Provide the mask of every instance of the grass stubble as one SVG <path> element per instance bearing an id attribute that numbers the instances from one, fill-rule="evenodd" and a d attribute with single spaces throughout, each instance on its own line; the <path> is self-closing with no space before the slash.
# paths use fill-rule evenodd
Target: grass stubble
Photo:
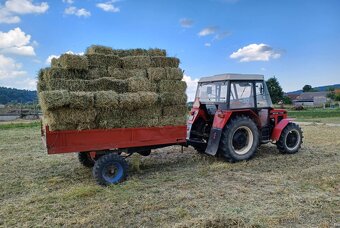
<path id="1" fill-rule="evenodd" d="M 75 154 L 47 155 L 41 143 L 37 124 L 30 127 L 19 127 L 1 128 L 0 133 L 0 151 L 2 158 L 0 162 L 0 227 L 21 226 L 122 226 L 135 227 L 139 226 L 186 227 L 270 227 L 274 226 L 329 227 L 339 222 L 339 169 L 340 127 L 314 126 L 304 126 L 305 139 L 301 151 L 294 155 L 280 155 L 273 145 L 262 145 L 252 161 L 231 164 L 212 157 L 198 154 L 191 148 L 185 148 L 183 154 L 178 146 L 155 150 L 150 157 L 142 157 L 139 171 L 131 169 L 129 180 L 121 184 L 105 188 L 97 186 L 92 178 L 91 170 L 80 165 Z"/>

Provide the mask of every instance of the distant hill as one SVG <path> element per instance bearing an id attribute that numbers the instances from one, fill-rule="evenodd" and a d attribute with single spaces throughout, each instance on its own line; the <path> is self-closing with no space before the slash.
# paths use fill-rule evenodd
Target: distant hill
<path id="1" fill-rule="evenodd" d="M 332 85 L 328 85 L 324 86 L 313 87 L 313 89 L 314 89 L 321 92 L 322 91 L 326 91 L 330 88 L 340 89 L 340 84 L 336 84 Z M 286 94 L 300 94 L 304 91 L 300 90 L 296 90 L 296 91 L 287 92 Z"/>
<path id="2" fill-rule="evenodd" d="M 35 91 L 24 90 L 11 88 L 1 87 L 0 88 L 0 104 L 19 103 L 24 103 L 24 104 L 28 103 L 37 102 L 37 92 Z"/>

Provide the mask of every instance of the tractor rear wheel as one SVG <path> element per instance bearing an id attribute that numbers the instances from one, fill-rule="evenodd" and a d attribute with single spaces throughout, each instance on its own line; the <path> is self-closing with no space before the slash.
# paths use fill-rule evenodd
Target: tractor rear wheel
<path id="1" fill-rule="evenodd" d="M 227 125 L 223 130 L 219 147 L 219 154 L 228 161 L 233 162 L 239 161 L 246 160 L 250 159 L 255 153 L 259 143 L 259 134 L 258 129 L 256 125 L 249 117 L 243 116 L 238 116 L 230 121 Z"/>
<path id="2" fill-rule="evenodd" d="M 90 152 L 82 152 L 78 153 L 78 159 L 81 164 L 86 167 L 89 167 L 90 168 L 94 166 L 95 162 L 95 160 L 91 158 L 90 154 L 88 153 Z"/>
<path id="3" fill-rule="evenodd" d="M 292 154 L 297 153 L 299 150 L 301 146 L 303 137 L 301 128 L 298 125 L 294 123 L 289 123 L 283 130 L 279 139 L 276 144 L 278 149 L 281 153 Z"/>
<path id="4" fill-rule="evenodd" d="M 99 185 L 107 186 L 108 185 L 120 183 L 126 179 L 128 170 L 128 164 L 125 159 L 121 156 L 117 154 L 113 153 L 112 153 L 101 156 L 96 162 L 93 168 L 93 175 L 96 181 Z"/>

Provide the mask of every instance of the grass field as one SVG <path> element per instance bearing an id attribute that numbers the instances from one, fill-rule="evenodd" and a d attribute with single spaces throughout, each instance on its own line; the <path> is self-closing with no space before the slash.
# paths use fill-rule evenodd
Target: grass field
<path id="1" fill-rule="evenodd" d="M 273 145 L 262 145 L 252 161 L 230 164 L 211 157 L 200 155 L 190 148 L 181 153 L 180 148 L 173 147 L 157 150 L 150 156 L 142 159 L 139 172 L 132 170 L 129 179 L 120 185 L 104 188 L 97 186 L 92 178 L 91 170 L 80 165 L 75 154 L 57 155 L 47 155 L 40 141 L 39 128 L 36 124 L 24 127 L 1 127 L 0 132 L 0 200 L 0 227 L 74 226 L 157 227 L 224 227 L 228 226 L 241 227 L 275 227 L 280 226 L 299 227 L 330 227 L 339 222 L 340 160 L 339 152 L 340 144 L 340 127 L 314 126 L 307 126 L 303 128 L 305 136 L 304 144 L 300 152 L 294 155 L 280 155 Z"/>

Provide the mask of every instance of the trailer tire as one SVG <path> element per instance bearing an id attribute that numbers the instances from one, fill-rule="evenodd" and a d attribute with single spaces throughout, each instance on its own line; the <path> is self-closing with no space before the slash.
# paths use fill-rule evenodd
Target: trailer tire
<path id="1" fill-rule="evenodd" d="M 93 175 L 96 181 L 99 185 L 106 186 L 119 183 L 123 181 L 127 178 L 128 166 L 128 164 L 124 158 L 117 154 L 111 153 L 101 156 L 95 163 L 95 164 L 93 168 Z"/>
<path id="2" fill-rule="evenodd" d="M 256 125 L 253 120 L 246 116 L 242 115 L 232 119 L 226 126 L 223 130 L 220 142 L 218 154 L 226 160 L 230 162 L 234 162 L 251 159 L 254 155 L 256 151 L 259 144 L 259 134 L 258 129 Z"/>
<path id="3" fill-rule="evenodd" d="M 93 160 L 90 156 L 89 152 L 82 152 L 78 153 L 78 159 L 81 164 L 86 167 L 91 168 L 94 166 L 95 162 L 95 160 Z"/>
<path id="4" fill-rule="evenodd" d="M 289 123 L 283 130 L 281 134 L 279 139 L 276 144 L 278 149 L 281 153 L 288 154 L 293 154 L 298 152 L 301 147 L 303 136 L 301 128 L 297 124 L 293 123 Z"/>

